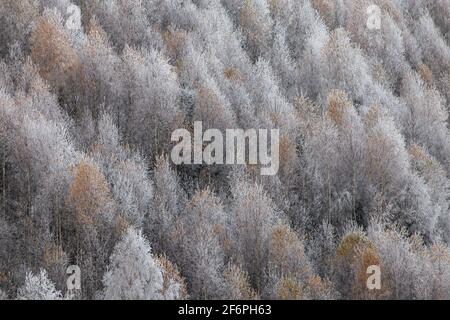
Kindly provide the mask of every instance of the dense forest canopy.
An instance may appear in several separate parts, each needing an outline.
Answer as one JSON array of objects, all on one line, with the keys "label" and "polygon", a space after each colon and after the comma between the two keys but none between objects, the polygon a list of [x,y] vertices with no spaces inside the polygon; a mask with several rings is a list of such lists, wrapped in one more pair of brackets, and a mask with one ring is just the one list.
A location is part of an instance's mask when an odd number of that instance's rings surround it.
[{"label": "dense forest canopy", "polygon": [[[0,299],[450,299],[450,0],[0,0]],[[279,129],[279,169],[276,175],[260,175],[261,165],[173,164],[170,155],[174,145],[170,134],[181,127],[193,133],[195,121],[201,121],[204,129]],[[367,267],[375,265],[381,269],[381,289],[367,290]],[[68,266],[79,266],[82,288],[67,288]]]}]

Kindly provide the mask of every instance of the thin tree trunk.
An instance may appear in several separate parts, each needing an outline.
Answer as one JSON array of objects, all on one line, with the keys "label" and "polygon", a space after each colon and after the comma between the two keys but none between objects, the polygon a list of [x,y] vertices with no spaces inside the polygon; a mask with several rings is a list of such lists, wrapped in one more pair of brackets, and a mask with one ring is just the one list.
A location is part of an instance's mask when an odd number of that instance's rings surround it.
[{"label": "thin tree trunk", "polygon": [[3,216],[6,217],[6,187],[7,189],[6,180],[6,162],[5,155],[6,154],[2,153],[2,197],[3,201],[2,204]]}]

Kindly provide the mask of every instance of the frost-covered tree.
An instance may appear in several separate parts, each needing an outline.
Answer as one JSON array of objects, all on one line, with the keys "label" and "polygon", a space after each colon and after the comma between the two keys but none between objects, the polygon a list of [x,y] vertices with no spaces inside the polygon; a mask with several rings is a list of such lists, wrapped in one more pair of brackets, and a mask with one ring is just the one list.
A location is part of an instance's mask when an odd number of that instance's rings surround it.
[{"label": "frost-covered tree", "polygon": [[359,103],[363,102],[371,81],[369,69],[365,58],[359,48],[354,47],[349,38],[347,31],[341,28],[334,30],[322,52],[324,78],[328,81],[324,84],[325,95],[329,89],[337,88],[347,92],[352,101]]},{"label": "frost-covered tree", "polygon": [[326,26],[311,5],[310,1],[294,2],[296,9],[299,13],[298,17],[293,16],[289,20],[286,39],[293,57],[298,65],[299,71],[300,92],[314,99],[320,94],[324,82],[327,78],[323,76],[323,67],[321,57],[323,49],[329,40],[329,34]]},{"label": "frost-covered tree", "polygon": [[147,175],[145,167],[142,163],[131,161],[125,161],[118,164],[111,174],[109,178],[113,183],[112,190],[113,196],[117,203],[120,214],[130,223],[138,227],[142,226],[146,217],[149,212],[153,194],[153,186]]},{"label": "frost-covered tree", "polygon": [[[364,151],[364,166],[366,173],[366,184],[376,186],[377,192],[385,202],[380,206],[385,208],[380,212],[386,212],[386,203],[392,219],[399,222],[401,226],[408,228],[412,232],[420,232],[428,236],[432,235],[436,222],[436,215],[433,210],[428,191],[423,181],[411,171],[408,152],[405,147],[404,139],[395,127],[394,120],[375,107],[365,115],[365,137],[366,141]],[[379,205],[375,202],[374,207],[379,209]],[[376,195],[371,199],[377,199]]]},{"label": "frost-covered tree", "polygon": [[17,296],[17,300],[61,300],[62,296],[61,292],[55,289],[55,287],[51,280],[48,278],[47,273],[44,269],[41,269],[37,276],[30,272],[26,274],[25,283],[18,289]]},{"label": "frost-covered tree", "polygon": [[429,191],[430,197],[434,207],[438,221],[438,227],[436,231],[448,244],[449,242],[448,231],[450,227],[450,212],[449,210],[450,206],[448,197],[450,192],[450,182],[442,165],[422,148],[416,144],[415,144],[410,147],[409,151],[411,158],[412,167],[424,180]]},{"label": "frost-covered tree", "polygon": [[233,207],[230,220],[230,237],[232,242],[233,248],[232,252],[237,262],[241,264],[244,269],[249,275],[252,285],[259,289],[263,286],[263,277],[268,264],[269,244],[269,239],[272,227],[277,223],[278,218],[278,213],[272,201],[260,185],[245,180],[245,177],[237,177],[232,181],[233,203]]},{"label": "frost-covered tree", "polygon": [[236,265],[232,264],[229,264],[224,271],[225,289],[225,294],[228,299],[233,300],[248,300],[259,299],[258,295],[255,291],[251,286],[249,280],[248,274]]},{"label": "frost-covered tree", "polygon": [[1,2],[0,7],[0,24],[2,32],[0,38],[0,57],[4,58],[9,52],[11,46],[18,45],[25,50],[30,46],[27,42],[28,38],[33,26],[34,21],[37,19],[39,12],[39,4],[37,1],[29,0],[23,1],[19,3],[15,1],[6,0]]},{"label": "frost-covered tree", "polygon": [[389,76],[384,80],[386,85],[393,85],[403,73],[407,70],[408,66],[405,62],[405,49],[402,29],[405,23],[401,16],[401,13],[392,5],[381,1],[376,5],[380,12],[380,20],[381,18],[380,30],[374,29],[370,29],[366,26],[368,17],[367,11],[373,3],[369,1],[356,1],[350,4],[351,8],[347,22],[347,28],[353,41],[359,44],[367,56],[376,61],[374,63],[377,69],[381,69]]},{"label": "frost-covered tree", "polygon": [[113,44],[121,50],[128,44],[135,47],[160,48],[162,43],[161,38],[161,34],[156,31],[151,25],[147,15],[146,6],[151,6],[144,1],[138,1],[116,0],[107,2],[95,0],[88,3],[83,4],[82,8],[91,15],[95,15],[104,29],[110,36]]},{"label": "frost-covered tree", "polygon": [[274,39],[270,57],[270,62],[274,71],[278,76],[281,79],[280,88],[290,100],[299,94],[299,89],[297,75],[298,77],[298,70],[295,61],[291,58],[290,50],[286,42],[286,28],[279,23],[274,28]]},{"label": "frost-covered tree", "polygon": [[419,18],[413,32],[423,53],[423,57],[426,63],[432,67],[432,71],[436,74],[440,73],[443,67],[448,68],[450,61],[450,47],[443,38],[442,34],[435,24],[432,18],[429,14],[425,14]]},{"label": "frost-covered tree", "polygon": [[208,299],[221,298],[224,294],[223,290],[224,282],[222,272],[224,268],[224,248],[227,240],[226,227],[226,214],[220,201],[217,197],[208,190],[196,192],[187,204],[185,210],[185,214],[176,222],[173,239],[179,249],[173,259],[177,262],[183,275],[185,275],[191,296],[200,299]]},{"label": "frost-covered tree", "polygon": [[66,225],[66,229],[71,230],[70,237],[66,240],[69,245],[70,254],[75,257],[75,261],[85,271],[82,275],[84,284],[82,290],[89,296],[93,295],[100,282],[100,277],[103,273],[106,266],[108,257],[112,249],[112,245],[124,228],[122,218],[116,215],[116,204],[112,198],[108,183],[96,164],[86,159],[79,162],[74,169],[74,176],[69,188],[66,200],[66,210],[71,213],[67,218]]},{"label": "frost-covered tree", "polygon": [[47,10],[44,16],[38,20],[30,38],[31,48],[31,55],[34,63],[38,65],[41,76],[45,79],[52,83],[53,87],[57,89],[64,85],[64,82],[69,80],[76,70],[78,62],[76,52],[71,46],[70,40],[63,24],[62,17],[58,10],[53,11]]},{"label": "frost-covered tree", "polygon": [[416,235],[408,238],[402,230],[399,231],[380,222],[373,222],[368,230],[368,237],[374,244],[379,252],[382,271],[382,281],[386,288],[390,298],[397,299],[430,299],[445,298],[448,294],[448,275],[443,267],[442,263],[448,259],[448,249],[438,244],[429,248],[423,245],[422,239]]},{"label": "frost-covered tree", "polygon": [[127,137],[134,144],[140,147],[143,152],[149,159],[153,159],[167,148],[167,143],[170,139],[170,134],[179,124],[182,120],[182,116],[179,112],[179,108],[178,104],[180,92],[177,76],[172,67],[168,63],[166,58],[159,52],[153,49],[149,51],[145,50],[139,51],[126,47],[123,53],[122,58],[126,92],[125,91],[126,102],[130,108],[125,120],[127,131]]},{"label": "frost-covered tree", "polygon": [[185,62],[180,69],[180,82],[192,91],[192,105],[185,105],[185,112],[189,121],[202,121],[205,129],[210,128],[225,129],[235,122],[235,115],[227,98],[222,92],[218,82],[213,78],[213,73],[208,70],[208,56],[204,53],[199,52],[193,43],[187,40],[185,47],[183,59]]},{"label": "frost-covered tree", "polygon": [[162,270],[163,281],[162,296],[167,300],[185,300],[189,298],[187,291],[187,287],[184,278],[180,274],[176,266],[172,263],[164,256],[158,256],[157,261],[160,266]]},{"label": "frost-covered tree", "polygon": [[160,267],[151,252],[150,243],[143,237],[141,232],[130,227],[124,234],[121,240],[117,243],[111,256],[107,272],[105,274],[102,281],[104,288],[102,298],[109,300],[116,300],[121,299],[128,300],[132,299],[141,300],[153,300],[162,298],[163,280],[163,275]]},{"label": "frost-covered tree", "polygon": [[73,99],[76,103],[78,112],[82,113],[84,107],[88,107],[94,118],[97,118],[101,112],[102,107],[109,109],[113,114],[120,132],[124,126],[123,115],[127,111],[123,109],[124,94],[123,79],[117,75],[121,69],[121,60],[110,44],[108,36],[102,28],[94,16],[89,22],[86,39],[81,46],[79,55],[82,66],[79,81],[73,84]]},{"label": "frost-covered tree", "polygon": [[265,56],[269,50],[271,38],[270,35],[270,30],[272,27],[272,20],[269,14],[269,9],[266,0],[244,0],[239,9],[239,25],[243,32],[246,42],[245,40],[246,49],[252,59],[255,60],[261,56]]},{"label": "frost-covered tree", "polygon": [[268,297],[278,299],[332,299],[335,295],[334,291],[329,282],[323,280],[314,274],[310,263],[309,258],[306,254],[303,242],[299,238],[297,234],[286,225],[281,224],[274,227],[271,233],[269,244],[269,263],[267,287],[265,288],[264,292]]},{"label": "frost-covered tree", "polygon": [[101,294],[101,298],[109,300],[129,300],[182,299],[187,297],[184,281],[179,274],[176,268],[165,257],[155,257],[151,252],[151,248],[147,239],[143,236],[141,231],[137,230],[132,226],[125,231],[121,240],[117,243],[111,256],[109,265],[102,281],[104,288]]},{"label": "frost-covered tree", "polygon": [[154,244],[154,249],[160,252],[165,252],[171,256],[176,254],[175,245],[171,239],[175,221],[177,221],[183,213],[186,199],[185,194],[179,184],[179,178],[176,172],[172,169],[168,157],[160,156],[157,160],[154,175],[155,186],[154,187],[154,196],[153,200],[152,211],[149,217],[146,225],[150,238]]},{"label": "frost-covered tree", "polygon": [[444,104],[443,98],[437,90],[432,88],[427,88],[422,80],[417,74],[409,73],[403,79],[401,85],[400,92],[406,103],[407,107],[407,112],[405,112],[405,137],[410,141],[426,146],[430,153],[444,164],[445,169],[449,172],[450,168],[448,166],[450,154],[450,132],[448,128],[448,120],[449,114]]}]

